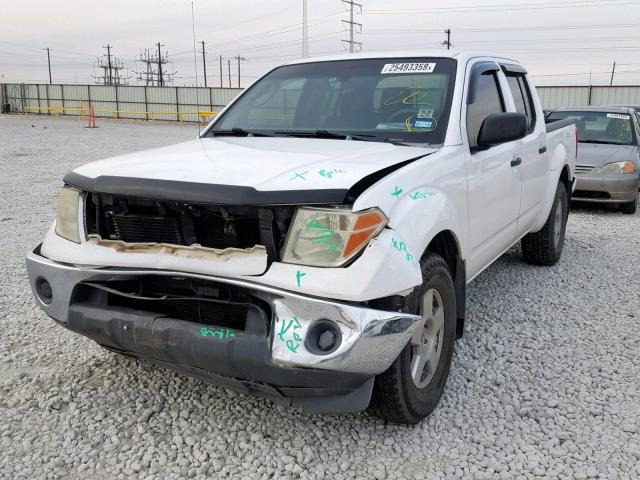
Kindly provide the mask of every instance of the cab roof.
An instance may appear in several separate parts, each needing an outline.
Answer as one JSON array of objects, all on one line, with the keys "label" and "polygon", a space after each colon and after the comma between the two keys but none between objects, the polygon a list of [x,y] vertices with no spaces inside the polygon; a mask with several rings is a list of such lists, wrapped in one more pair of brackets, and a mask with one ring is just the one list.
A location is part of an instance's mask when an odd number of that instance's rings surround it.
[{"label": "cab roof", "polygon": [[310,57],[284,63],[286,65],[332,61],[342,61],[347,60],[370,59],[399,58],[452,58],[461,62],[465,62],[473,58],[484,57],[494,58],[497,61],[507,61],[511,63],[520,64],[520,62],[514,59],[499,56],[486,52],[480,52],[453,50],[418,50],[414,51],[379,51],[339,54],[328,56]]}]

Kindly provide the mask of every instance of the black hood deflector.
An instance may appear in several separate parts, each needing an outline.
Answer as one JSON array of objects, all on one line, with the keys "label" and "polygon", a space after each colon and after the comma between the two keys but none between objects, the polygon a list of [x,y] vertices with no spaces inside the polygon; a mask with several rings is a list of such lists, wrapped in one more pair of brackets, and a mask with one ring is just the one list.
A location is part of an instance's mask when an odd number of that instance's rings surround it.
[{"label": "black hood deflector", "polygon": [[64,183],[82,190],[99,193],[148,199],[200,204],[247,206],[282,205],[339,204],[353,201],[365,190],[389,174],[427,155],[423,155],[393,165],[366,176],[361,179],[348,189],[287,190],[273,191],[259,191],[252,187],[166,180],[110,176],[87,177],[74,172],[67,173],[64,178]]}]

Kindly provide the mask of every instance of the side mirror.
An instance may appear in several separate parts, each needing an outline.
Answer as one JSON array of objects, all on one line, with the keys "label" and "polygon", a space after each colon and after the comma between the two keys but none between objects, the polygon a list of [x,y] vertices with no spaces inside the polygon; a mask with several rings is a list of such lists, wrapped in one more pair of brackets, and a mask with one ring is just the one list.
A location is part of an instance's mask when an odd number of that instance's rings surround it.
[{"label": "side mirror", "polygon": [[527,119],[526,115],[519,113],[506,112],[492,114],[485,118],[481,126],[478,137],[477,142],[479,148],[487,148],[498,144],[523,138],[527,132]]}]

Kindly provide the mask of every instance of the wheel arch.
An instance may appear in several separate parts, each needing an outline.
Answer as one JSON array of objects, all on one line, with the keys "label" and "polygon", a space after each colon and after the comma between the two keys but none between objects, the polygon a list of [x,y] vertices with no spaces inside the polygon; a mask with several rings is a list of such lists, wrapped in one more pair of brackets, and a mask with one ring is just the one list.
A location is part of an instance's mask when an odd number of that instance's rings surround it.
[{"label": "wheel arch", "polygon": [[566,190],[567,194],[568,206],[570,205],[572,181],[570,167],[566,162],[560,168],[550,171],[547,184],[544,203],[542,204],[538,215],[534,224],[528,233],[536,232],[543,228],[550,213],[553,203],[555,197],[555,193],[559,182],[562,183]]},{"label": "wheel arch", "polygon": [[570,204],[571,197],[572,181],[570,175],[570,169],[568,164],[565,164],[561,172],[560,176],[559,181],[562,182],[565,187],[567,193],[567,197]]},{"label": "wheel arch", "polygon": [[456,313],[457,317],[456,328],[456,335],[458,339],[463,336],[464,330],[466,307],[466,271],[465,262],[462,257],[460,244],[456,235],[450,230],[442,230],[431,239],[427,246],[423,255],[429,252],[437,254],[442,257],[447,264],[452,277],[453,278],[456,298]]}]

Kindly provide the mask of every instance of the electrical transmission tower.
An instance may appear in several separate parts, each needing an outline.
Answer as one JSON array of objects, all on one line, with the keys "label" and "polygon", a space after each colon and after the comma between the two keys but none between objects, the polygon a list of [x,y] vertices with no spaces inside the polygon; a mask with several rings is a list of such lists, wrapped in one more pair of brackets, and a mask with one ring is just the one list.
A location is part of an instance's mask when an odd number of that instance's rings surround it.
[{"label": "electrical transmission tower", "polygon": [[356,45],[360,52],[362,49],[362,43],[354,40],[354,36],[356,28],[358,32],[362,32],[362,24],[354,21],[355,8],[360,10],[356,13],[362,13],[362,4],[357,3],[352,0],[342,0],[345,5],[349,5],[349,9],[350,15],[349,20],[342,20],[343,24],[349,25],[349,29],[350,35],[348,40],[343,39],[342,42],[349,45],[349,52],[353,54],[356,50]]},{"label": "electrical transmission tower", "polygon": [[94,76],[97,84],[108,85],[123,85],[127,84],[128,77],[121,74],[125,67],[121,61],[111,53],[112,46],[108,44],[102,48],[106,49],[107,53],[97,59],[97,67],[102,70],[102,75]]},{"label": "electrical transmission tower", "polygon": [[449,27],[448,29],[443,32],[446,34],[446,40],[442,42],[442,45],[444,45],[447,47],[447,51],[448,50],[453,46],[451,42],[451,30]]},{"label": "electrical transmission tower", "polygon": [[172,77],[178,72],[174,71],[169,73],[165,67],[169,62],[167,52],[162,53],[162,49],[163,45],[157,42],[154,49],[153,55],[149,49],[145,49],[144,55],[141,53],[138,61],[145,65],[144,71],[139,72],[135,72],[138,76],[138,80],[143,82],[148,86],[165,86],[173,81]]}]

